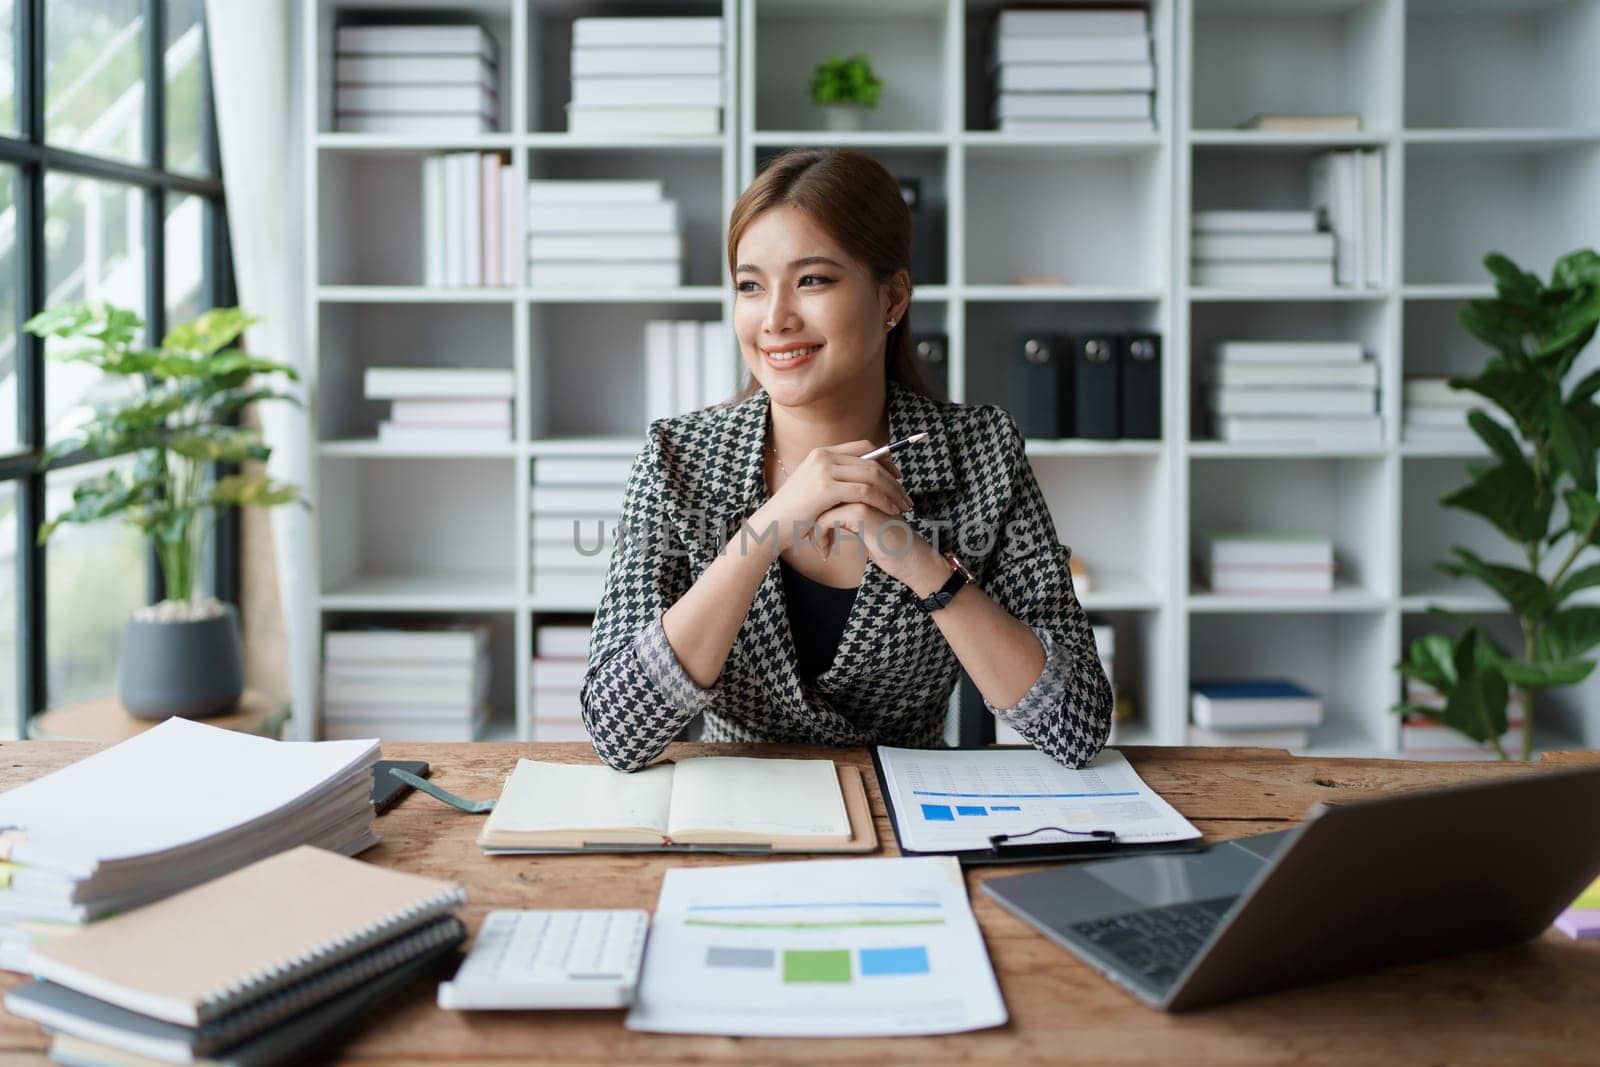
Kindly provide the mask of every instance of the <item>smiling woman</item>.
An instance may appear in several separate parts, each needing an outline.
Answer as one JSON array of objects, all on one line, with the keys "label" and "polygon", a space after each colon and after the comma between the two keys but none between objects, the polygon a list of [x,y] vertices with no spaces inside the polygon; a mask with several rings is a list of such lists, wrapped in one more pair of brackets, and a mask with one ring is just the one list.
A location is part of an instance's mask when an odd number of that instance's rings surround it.
[{"label": "smiling woman", "polygon": [[[1054,526],[1010,415],[996,407],[940,403],[923,386],[909,343],[911,219],[893,176],[864,152],[841,150],[794,150],[776,158],[739,198],[729,222],[728,258],[736,290],[734,328],[751,384],[730,402],[652,424],[625,491],[623,526],[594,625],[581,705],[598,753],[614,767],[632,771],[653,760],[695,715],[704,713],[707,739],[850,745],[939,745],[950,692],[965,667],[992,713],[1064,764],[1082,765],[1099,753],[1109,730],[1112,698]],[[918,433],[927,437],[891,455],[867,456],[882,444]]]}]

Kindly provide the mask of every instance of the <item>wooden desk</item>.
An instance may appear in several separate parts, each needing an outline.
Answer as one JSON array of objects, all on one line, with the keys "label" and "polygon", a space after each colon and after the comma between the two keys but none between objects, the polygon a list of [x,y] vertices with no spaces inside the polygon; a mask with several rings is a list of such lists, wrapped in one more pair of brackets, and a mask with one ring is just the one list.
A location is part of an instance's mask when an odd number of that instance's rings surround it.
[{"label": "wooden desk", "polygon": [[[1553,931],[1526,945],[1273,994],[1180,1016],[1164,1015],[1133,999],[978,892],[971,895],[1012,1020],[1004,1028],[946,1037],[861,1040],[744,1039],[636,1034],[622,1027],[622,1012],[452,1013],[435,1008],[433,984],[421,984],[353,1037],[342,1051],[349,1062],[383,1065],[548,1060],[616,1063],[698,1060],[729,1062],[1082,1062],[1155,1063],[1319,1061],[1471,1063],[1592,1062],[1600,1030],[1600,944],[1571,942]],[[1506,774],[1539,773],[1539,768],[1517,765],[1294,758],[1275,750],[1125,748],[1141,775],[1212,840],[1290,827],[1312,803]],[[470,892],[466,918],[474,929],[487,909],[519,907],[653,907],[665,868],[749,861],[733,857],[636,855],[485,858],[472,842],[481,822],[414,793],[377,822],[385,841],[364,856],[374,862],[462,882]],[[384,747],[386,757],[429,760],[438,784],[468,796],[494,796],[518,756],[592,761],[587,745],[397,744]],[[0,790],[93,752],[88,744],[12,742],[0,746]],[[28,1062],[45,1048],[45,1035],[35,1024],[0,1013],[0,1060]],[[868,766],[866,753],[803,748],[679,745],[673,754],[823,755]],[[894,854],[894,840],[869,773],[869,788],[886,854]],[[974,870],[968,884],[1024,868]],[[1600,753],[1564,754],[1561,763],[1600,759]],[[315,907],[313,890],[286,906]],[[0,974],[4,988],[21,979]]]}]

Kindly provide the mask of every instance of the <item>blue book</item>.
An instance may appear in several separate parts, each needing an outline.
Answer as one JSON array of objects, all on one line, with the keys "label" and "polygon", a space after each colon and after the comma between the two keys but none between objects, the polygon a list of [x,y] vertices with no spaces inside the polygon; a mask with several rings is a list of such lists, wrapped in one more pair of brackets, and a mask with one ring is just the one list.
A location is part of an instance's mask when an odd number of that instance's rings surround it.
[{"label": "blue book", "polygon": [[1191,719],[1195,725],[1217,729],[1253,729],[1267,727],[1309,727],[1319,725],[1324,714],[1321,696],[1291,681],[1283,679],[1200,680],[1192,684]]}]

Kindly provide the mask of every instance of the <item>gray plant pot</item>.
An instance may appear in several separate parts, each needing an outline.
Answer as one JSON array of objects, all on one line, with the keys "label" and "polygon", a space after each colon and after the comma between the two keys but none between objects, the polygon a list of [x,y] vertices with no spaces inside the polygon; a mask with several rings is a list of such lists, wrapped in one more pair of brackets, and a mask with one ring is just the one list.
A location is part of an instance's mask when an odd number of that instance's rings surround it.
[{"label": "gray plant pot", "polygon": [[129,713],[141,719],[160,720],[173,716],[197,719],[232,711],[243,690],[242,648],[235,607],[225,604],[223,615],[195,621],[158,622],[130,619],[127,625],[120,669],[119,700]]}]

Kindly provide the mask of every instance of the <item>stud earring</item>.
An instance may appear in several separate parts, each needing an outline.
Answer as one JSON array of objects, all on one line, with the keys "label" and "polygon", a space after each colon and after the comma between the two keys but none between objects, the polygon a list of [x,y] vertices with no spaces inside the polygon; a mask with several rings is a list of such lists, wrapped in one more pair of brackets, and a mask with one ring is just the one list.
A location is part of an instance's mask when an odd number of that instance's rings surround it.
[{"label": "stud earring", "polygon": [[886,321],[887,328],[891,329],[896,325],[897,320],[892,318]]}]

